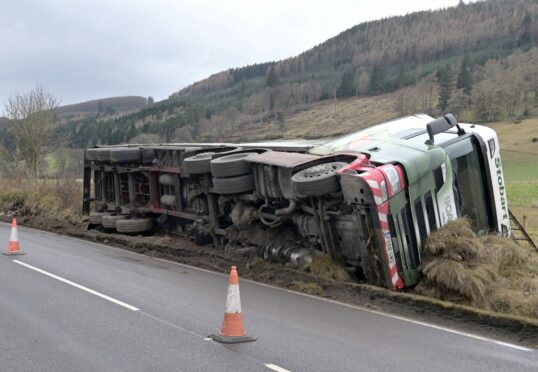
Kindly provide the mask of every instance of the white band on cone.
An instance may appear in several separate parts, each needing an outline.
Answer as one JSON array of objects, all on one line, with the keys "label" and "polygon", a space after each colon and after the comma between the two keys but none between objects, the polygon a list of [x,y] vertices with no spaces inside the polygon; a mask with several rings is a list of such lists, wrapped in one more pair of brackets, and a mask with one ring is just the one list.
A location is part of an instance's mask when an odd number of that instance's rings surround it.
[{"label": "white band on cone", "polygon": [[240,296],[239,285],[236,284],[228,285],[227,298],[225,310],[226,313],[241,313],[241,307]]},{"label": "white band on cone", "polygon": [[16,227],[11,229],[10,237],[10,241],[13,242],[19,241],[18,240],[18,236],[17,229]]}]

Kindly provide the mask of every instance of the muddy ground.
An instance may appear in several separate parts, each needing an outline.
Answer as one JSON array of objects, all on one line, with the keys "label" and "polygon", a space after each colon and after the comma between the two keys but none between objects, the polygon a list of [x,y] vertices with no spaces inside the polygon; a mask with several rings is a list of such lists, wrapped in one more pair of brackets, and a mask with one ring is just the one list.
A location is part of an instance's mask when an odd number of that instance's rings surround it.
[{"label": "muddy ground", "polygon": [[[123,248],[153,257],[158,257],[185,264],[223,273],[228,271],[231,265],[237,266],[241,278],[246,278],[276,286],[306,293],[366,308],[420,319],[420,320],[479,334],[490,337],[496,337],[538,348],[538,321],[514,316],[509,316],[476,309],[403,292],[395,292],[351,281],[339,282],[318,277],[284,263],[267,262],[259,258],[255,248],[229,247],[225,250],[216,249],[212,245],[200,246],[182,236],[161,234],[150,236],[129,236],[86,229],[86,224],[34,217],[20,217],[17,222],[23,226],[35,228]],[[10,216],[3,215],[0,220],[10,223]]]}]

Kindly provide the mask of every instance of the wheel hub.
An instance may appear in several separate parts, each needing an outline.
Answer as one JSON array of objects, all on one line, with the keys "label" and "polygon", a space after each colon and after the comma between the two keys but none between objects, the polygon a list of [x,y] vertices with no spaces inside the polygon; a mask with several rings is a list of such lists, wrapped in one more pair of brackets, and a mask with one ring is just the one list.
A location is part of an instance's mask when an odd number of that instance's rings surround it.
[{"label": "wheel hub", "polygon": [[310,168],[305,171],[304,176],[308,178],[317,178],[328,175],[332,174],[335,170],[332,164],[320,164],[322,165],[315,166]]}]

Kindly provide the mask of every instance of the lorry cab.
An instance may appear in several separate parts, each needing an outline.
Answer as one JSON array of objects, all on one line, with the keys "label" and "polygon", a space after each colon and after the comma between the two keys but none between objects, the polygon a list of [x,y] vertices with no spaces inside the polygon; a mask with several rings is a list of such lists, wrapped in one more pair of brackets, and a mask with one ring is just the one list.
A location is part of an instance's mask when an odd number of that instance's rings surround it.
[{"label": "lorry cab", "polygon": [[[510,232],[508,212],[497,134],[489,128],[470,124],[458,124],[452,115],[436,120],[424,114],[419,114],[387,122],[340,138],[313,149],[309,153],[324,155],[341,151],[356,151],[367,155],[372,166],[379,170],[379,183],[372,179],[372,170],[363,169],[355,176],[365,178],[368,185],[381,188],[383,197],[377,200],[377,211],[379,247],[385,250],[379,253],[386,257],[385,274],[387,285],[398,288],[415,284],[421,276],[418,269],[421,258],[421,246],[430,233],[451,220],[463,216],[468,217],[476,233],[483,234],[494,232],[506,237]],[[342,173],[342,177],[349,177],[349,173]]]}]

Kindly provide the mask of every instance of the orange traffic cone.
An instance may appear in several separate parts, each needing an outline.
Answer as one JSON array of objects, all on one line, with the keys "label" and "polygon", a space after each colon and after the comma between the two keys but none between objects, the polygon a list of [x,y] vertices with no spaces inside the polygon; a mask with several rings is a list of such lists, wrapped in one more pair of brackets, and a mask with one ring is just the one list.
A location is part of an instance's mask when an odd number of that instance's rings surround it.
[{"label": "orange traffic cone", "polygon": [[10,239],[8,247],[7,252],[2,252],[3,255],[21,255],[26,254],[20,250],[18,235],[17,228],[17,223],[15,218],[13,218],[11,228]]},{"label": "orange traffic cone", "polygon": [[217,341],[224,343],[237,343],[255,341],[256,339],[246,335],[241,309],[241,308],[238,273],[236,266],[232,266],[231,269],[227,294],[227,300],[225,310],[224,319],[219,335],[210,335],[209,337]]}]

